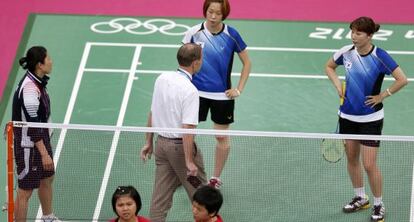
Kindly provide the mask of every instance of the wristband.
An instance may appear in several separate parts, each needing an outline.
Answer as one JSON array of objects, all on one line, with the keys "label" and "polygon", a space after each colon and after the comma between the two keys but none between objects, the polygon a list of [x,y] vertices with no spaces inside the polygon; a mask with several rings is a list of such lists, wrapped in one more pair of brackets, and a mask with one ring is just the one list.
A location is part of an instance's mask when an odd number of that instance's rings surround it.
[{"label": "wristband", "polygon": [[241,93],[236,87],[235,90],[237,93],[239,97],[241,94]]},{"label": "wristband", "polygon": [[388,87],[386,90],[386,91],[389,96],[393,95],[392,94],[389,89]]}]

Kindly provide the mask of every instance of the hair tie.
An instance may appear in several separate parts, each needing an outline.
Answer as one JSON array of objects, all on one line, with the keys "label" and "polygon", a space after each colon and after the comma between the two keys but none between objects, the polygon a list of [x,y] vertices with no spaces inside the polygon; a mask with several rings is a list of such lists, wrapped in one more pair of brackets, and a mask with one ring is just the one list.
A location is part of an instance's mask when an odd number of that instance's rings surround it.
[{"label": "hair tie", "polygon": [[22,66],[25,70],[27,67],[27,57],[22,57],[19,61],[20,66]]}]

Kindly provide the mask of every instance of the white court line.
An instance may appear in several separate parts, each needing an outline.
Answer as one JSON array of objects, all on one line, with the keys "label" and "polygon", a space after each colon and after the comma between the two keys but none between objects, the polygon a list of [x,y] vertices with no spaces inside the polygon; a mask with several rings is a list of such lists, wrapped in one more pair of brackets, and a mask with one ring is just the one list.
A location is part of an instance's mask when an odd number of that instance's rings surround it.
[{"label": "white court line", "polygon": [[[94,213],[92,222],[98,221],[108,182],[118,143],[120,134],[120,130],[116,130],[113,138],[111,147],[104,174],[102,181],[97,203]],[[117,126],[122,126],[128,103],[129,97],[131,93],[137,66],[139,62],[139,58],[141,51],[141,47],[137,46],[133,57],[125,90],[120,111],[117,122]]]},{"label": "white court line", "polygon": [[[291,78],[310,79],[327,79],[329,78],[325,75],[310,75],[288,74],[266,73],[250,73],[249,77],[257,77],[278,78]],[[125,69],[105,69],[91,68],[87,68],[83,71],[88,72],[110,73],[129,73],[129,70]],[[166,72],[172,72],[174,71],[160,70],[137,70],[136,73],[149,74],[160,74]],[[385,77],[384,80],[388,81],[392,81],[395,79],[390,77]],[[240,76],[240,73],[232,73],[232,76]],[[414,78],[407,78],[409,82],[410,81],[414,81]],[[344,77],[340,75],[339,79],[344,79]]]},{"label": "white court line", "polygon": [[[326,53],[328,52],[330,53],[338,51],[340,49],[330,49],[308,48],[302,48],[282,47],[247,47],[248,50],[255,51],[272,51],[295,52],[322,52]],[[141,47],[162,48],[178,48],[182,45],[180,44],[148,44],[126,43],[120,43],[100,42],[90,42],[90,44],[98,46],[105,46],[128,47]],[[391,54],[414,55],[414,51],[405,51],[387,50],[388,53]]]},{"label": "white court line", "polygon": [[[64,120],[64,124],[69,124],[76,100],[79,90],[81,82],[83,75],[83,71],[86,66],[87,58],[88,58],[91,47],[91,43],[86,43],[84,50],[78,70],[74,85],[72,91],[70,99]],[[54,157],[54,161],[55,169],[57,169],[57,166],[62,149],[66,134],[67,130],[66,129],[62,129],[60,133],[59,139],[56,147]],[[41,218],[42,214],[42,210],[40,204],[39,207],[38,212],[36,218]],[[36,220],[36,222],[41,222],[40,220]]]},{"label": "white court line", "polygon": [[413,166],[412,181],[411,196],[411,200],[410,215],[410,222],[414,222],[414,164],[413,162]]}]

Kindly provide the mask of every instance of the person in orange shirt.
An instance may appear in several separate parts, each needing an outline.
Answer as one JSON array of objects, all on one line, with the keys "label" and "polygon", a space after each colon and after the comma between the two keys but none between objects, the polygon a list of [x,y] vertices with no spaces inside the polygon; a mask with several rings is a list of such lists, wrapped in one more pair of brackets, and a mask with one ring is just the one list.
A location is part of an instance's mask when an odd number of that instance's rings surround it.
[{"label": "person in orange shirt", "polygon": [[138,212],[139,212],[142,206],[141,198],[137,190],[132,186],[119,186],[115,191],[112,197],[112,204],[113,210],[118,217],[108,221],[110,222],[150,222],[150,220],[142,216],[138,216]]},{"label": "person in orange shirt", "polygon": [[192,209],[193,215],[195,222],[223,222],[223,220],[218,213],[221,207],[223,202],[223,198],[221,192],[217,189],[213,187],[207,185],[201,187],[195,192],[193,196]]}]

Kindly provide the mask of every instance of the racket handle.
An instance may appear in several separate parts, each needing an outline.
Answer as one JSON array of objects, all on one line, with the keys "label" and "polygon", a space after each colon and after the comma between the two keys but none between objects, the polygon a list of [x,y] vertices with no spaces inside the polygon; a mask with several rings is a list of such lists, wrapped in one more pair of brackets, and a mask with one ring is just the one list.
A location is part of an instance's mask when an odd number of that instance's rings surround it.
[{"label": "racket handle", "polygon": [[346,85],[346,81],[342,81],[341,83],[342,97],[340,99],[340,105],[342,106],[344,102],[345,94]]}]

